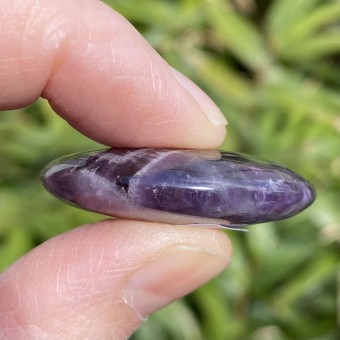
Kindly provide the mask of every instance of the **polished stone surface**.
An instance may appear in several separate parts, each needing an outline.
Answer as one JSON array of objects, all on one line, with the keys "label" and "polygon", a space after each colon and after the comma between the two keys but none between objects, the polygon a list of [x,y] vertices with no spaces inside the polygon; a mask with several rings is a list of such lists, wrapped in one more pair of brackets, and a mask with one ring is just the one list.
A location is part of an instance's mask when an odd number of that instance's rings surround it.
[{"label": "polished stone surface", "polygon": [[255,160],[249,156],[212,150],[146,149],[113,149],[77,154],[62,158],[51,163],[44,169],[41,178],[46,189],[56,196],[82,208],[116,217],[180,224],[212,224],[231,227],[283,219],[294,215],[306,208],[315,200],[315,194],[309,183],[299,175],[288,169],[269,162]]}]

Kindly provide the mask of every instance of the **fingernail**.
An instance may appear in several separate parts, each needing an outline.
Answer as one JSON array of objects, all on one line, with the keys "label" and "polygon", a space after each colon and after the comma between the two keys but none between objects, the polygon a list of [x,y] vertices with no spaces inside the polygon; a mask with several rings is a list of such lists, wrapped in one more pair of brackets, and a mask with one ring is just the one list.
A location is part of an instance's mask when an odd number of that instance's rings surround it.
[{"label": "fingernail", "polygon": [[229,261],[228,257],[222,254],[215,253],[211,251],[182,246],[176,246],[168,249],[156,258],[147,263],[131,275],[123,291],[123,301],[132,308],[141,319],[145,319],[149,314],[159,309],[174,300],[190,292],[221,272],[225,268]]},{"label": "fingernail", "polygon": [[227,120],[223,114],[220,110],[207,94],[203,91],[195,84],[181,73],[172,67],[171,69],[174,75],[178,81],[192,96],[201,108],[205,113],[210,121],[215,125],[222,125],[226,126],[228,124]]}]

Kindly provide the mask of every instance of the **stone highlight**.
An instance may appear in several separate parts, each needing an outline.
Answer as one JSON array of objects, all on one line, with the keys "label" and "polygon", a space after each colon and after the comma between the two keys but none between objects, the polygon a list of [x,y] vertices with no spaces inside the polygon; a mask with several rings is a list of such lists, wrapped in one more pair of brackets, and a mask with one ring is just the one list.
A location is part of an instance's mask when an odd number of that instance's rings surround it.
[{"label": "stone highlight", "polygon": [[194,224],[215,225],[233,228],[239,226],[284,219],[293,216],[310,205],[315,200],[315,192],[309,183],[299,175],[288,169],[270,162],[260,161],[245,155],[213,150],[145,149],[113,149],[76,154],[59,159],[48,165],[42,172],[41,179],[46,189],[56,196],[78,207],[116,217],[176,224]]}]

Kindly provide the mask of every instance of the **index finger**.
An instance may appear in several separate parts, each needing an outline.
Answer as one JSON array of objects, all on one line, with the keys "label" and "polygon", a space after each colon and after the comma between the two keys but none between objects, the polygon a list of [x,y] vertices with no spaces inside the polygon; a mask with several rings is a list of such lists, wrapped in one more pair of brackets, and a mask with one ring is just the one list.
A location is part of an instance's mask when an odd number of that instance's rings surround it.
[{"label": "index finger", "polygon": [[99,1],[91,0],[42,0],[12,1],[0,0],[0,20],[2,28],[0,32],[0,109],[18,108],[32,103],[41,95],[46,98],[54,109],[74,127],[96,141],[112,146],[141,147],[145,146],[160,147],[215,148],[222,142],[225,135],[226,120],[208,96],[181,74],[170,67],[123,17]]}]

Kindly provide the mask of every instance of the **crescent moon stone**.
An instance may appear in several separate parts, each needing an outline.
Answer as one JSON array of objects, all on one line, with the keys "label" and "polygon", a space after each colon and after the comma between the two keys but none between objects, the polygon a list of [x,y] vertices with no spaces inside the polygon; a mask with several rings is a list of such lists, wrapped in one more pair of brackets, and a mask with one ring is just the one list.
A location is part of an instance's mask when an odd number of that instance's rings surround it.
[{"label": "crescent moon stone", "polygon": [[210,224],[231,227],[284,219],[293,216],[310,205],[315,200],[315,192],[309,183],[303,178],[289,169],[269,162],[255,160],[250,156],[213,150],[146,149],[111,149],[77,154],[58,159],[47,166],[42,172],[41,179],[46,189],[56,196],[78,207],[116,217],[176,224]]}]

